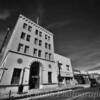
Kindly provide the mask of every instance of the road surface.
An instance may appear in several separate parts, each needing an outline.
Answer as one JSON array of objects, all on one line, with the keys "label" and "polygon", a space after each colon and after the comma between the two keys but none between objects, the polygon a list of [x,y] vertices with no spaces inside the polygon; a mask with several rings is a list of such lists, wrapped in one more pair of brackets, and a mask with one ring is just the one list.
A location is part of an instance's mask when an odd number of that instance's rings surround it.
[{"label": "road surface", "polygon": [[36,97],[35,99],[34,97],[27,100],[100,100],[100,87],[94,87],[92,88],[84,89],[72,90],[61,93],[56,93],[49,95],[49,94],[46,96],[41,96],[38,98]]}]

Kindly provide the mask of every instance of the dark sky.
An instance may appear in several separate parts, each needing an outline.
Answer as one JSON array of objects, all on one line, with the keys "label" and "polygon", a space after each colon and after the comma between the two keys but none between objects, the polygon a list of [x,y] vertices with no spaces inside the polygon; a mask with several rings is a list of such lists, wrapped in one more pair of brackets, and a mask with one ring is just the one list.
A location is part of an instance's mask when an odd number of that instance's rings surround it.
[{"label": "dark sky", "polygon": [[32,20],[36,22],[36,19],[39,15],[39,24],[54,33],[55,52],[65,56],[68,57],[70,57],[72,61],[73,68],[88,69],[95,67],[98,67],[100,64],[100,0],[54,0],[0,0],[0,45],[6,33],[6,30],[8,26],[13,27],[16,21],[19,14],[21,13]]}]

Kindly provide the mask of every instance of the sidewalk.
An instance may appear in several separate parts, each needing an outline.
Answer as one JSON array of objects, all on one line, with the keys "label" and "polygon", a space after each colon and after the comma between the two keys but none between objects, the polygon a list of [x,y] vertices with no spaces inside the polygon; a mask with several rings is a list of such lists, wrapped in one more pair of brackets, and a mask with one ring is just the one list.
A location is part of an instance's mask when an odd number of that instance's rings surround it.
[{"label": "sidewalk", "polygon": [[51,93],[55,92],[53,93],[57,92],[69,90],[77,88],[80,88],[84,86],[78,85],[75,86],[71,86],[65,87],[67,86],[55,87],[56,88],[52,87],[54,88],[50,88],[36,89],[30,90],[25,93],[19,94],[12,92],[14,93],[10,92],[12,93],[8,92],[10,93],[0,94],[0,100],[6,100],[10,98],[20,99],[23,98],[28,98],[28,97],[42,95]]}]

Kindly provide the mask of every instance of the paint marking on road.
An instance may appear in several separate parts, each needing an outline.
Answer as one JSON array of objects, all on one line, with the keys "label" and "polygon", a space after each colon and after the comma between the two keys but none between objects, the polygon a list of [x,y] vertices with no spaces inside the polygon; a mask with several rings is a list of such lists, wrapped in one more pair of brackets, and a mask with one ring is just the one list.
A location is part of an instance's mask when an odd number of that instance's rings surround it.
[{"label": "paint marking on road", "polygon": [[83,96],[87,94],[89,94],[89,92],[85,93],[83,93],[81,94],[68,99],[65,100],[71,100],[81,96]]}]

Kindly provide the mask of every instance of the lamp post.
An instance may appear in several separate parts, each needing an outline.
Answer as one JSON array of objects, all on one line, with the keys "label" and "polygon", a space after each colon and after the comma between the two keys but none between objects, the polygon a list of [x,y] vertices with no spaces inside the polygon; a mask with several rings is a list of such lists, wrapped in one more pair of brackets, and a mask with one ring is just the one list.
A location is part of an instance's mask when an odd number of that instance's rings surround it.
[{"label": "lamp post", "polygon": [[58,84],[60,87],[61,75],[61,65],[62,65],[58,60],[58,73],[59,71],[58,76]]}]

